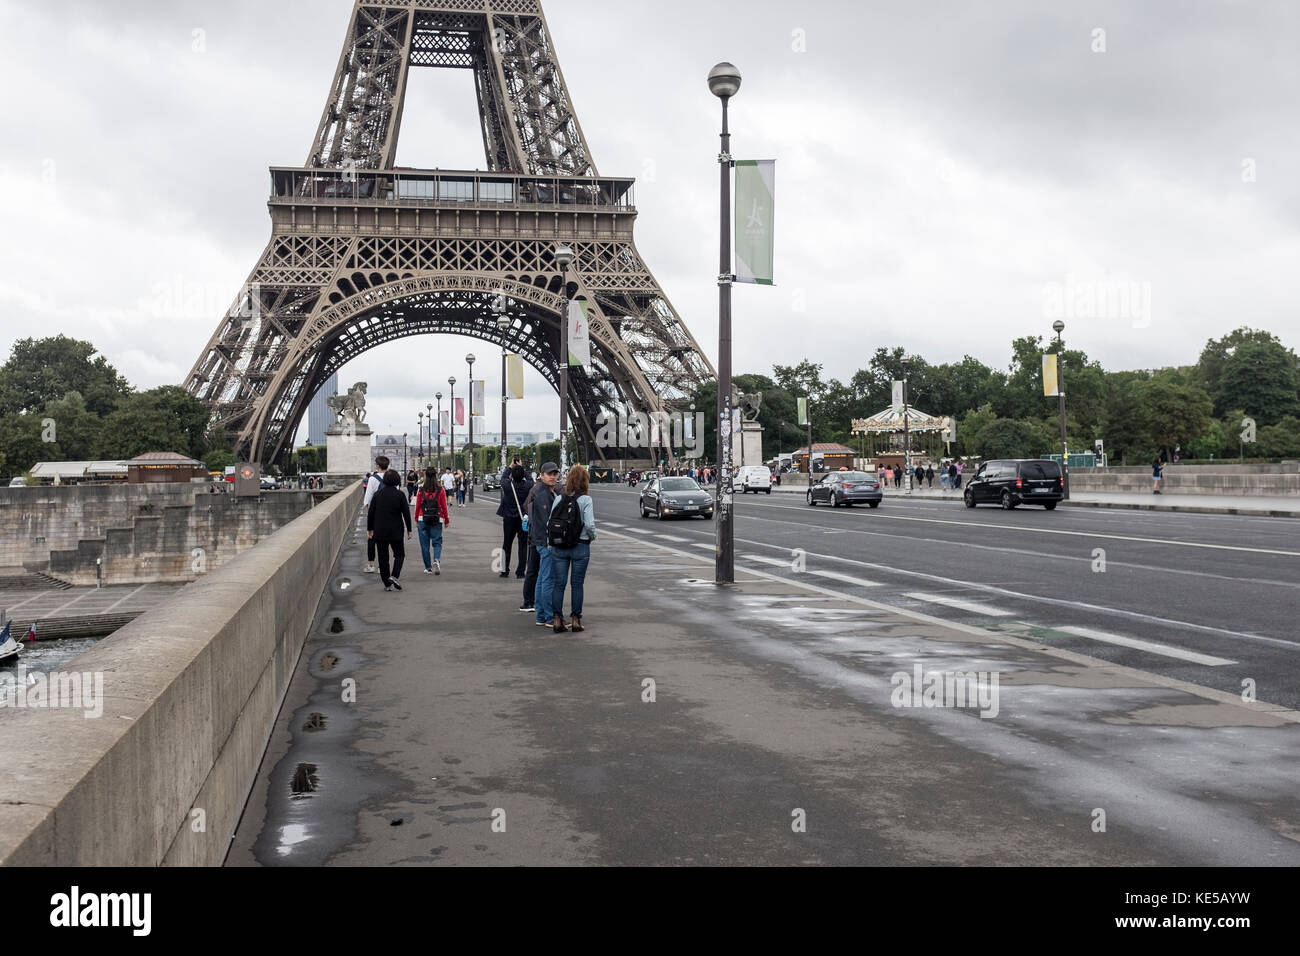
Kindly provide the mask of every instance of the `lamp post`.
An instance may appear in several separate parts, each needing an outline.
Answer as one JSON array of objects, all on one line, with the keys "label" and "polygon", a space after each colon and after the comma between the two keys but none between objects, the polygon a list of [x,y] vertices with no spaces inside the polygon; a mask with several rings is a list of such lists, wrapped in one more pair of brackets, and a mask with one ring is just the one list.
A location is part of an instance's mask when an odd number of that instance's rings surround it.
[{"label": "lamp post", "polygon": [[417,416],[418,420],[418,462],[417,469],[423,469],[424,465],[424,412],[420,411]]},{"label": "lamp post", "polygon": [[408,433],[403,433],[403,482],[406,482],[406,472],[409,470],[408,453],[409,444],[408,439]]},{"label": "lamp post", "polygon": [[473,405],[474,388],[473,371],[473,365],[476,357],[471,353],[465,357],[469,367],[469,377],[467,385],[468,396],[467,400],[469,408],[468,415],[469,438],[468,443],[467,491],[468,503],[472,504],[474,500],[474,454],[473,431],[473,420],[475,412]]},{"label": "lamp post", "polygon": [[568,341],[569,307],[572,301],[572,295],[567,276],[568,269],[575,257],[571,248],[564,244],[556,245],[553,256],[560,268],[565,301],[564,313],[561,318],[560,355],[560,421],[559,432],[560,454],[560,465],[562,473],[567,467],[568,391],[568,370],[569,366]]},{"label": "lamp post", "polygon": [[1065,327],[1064,322],[1058,319],[1053,324],[1052,328],[1056,332],[1058,349],[1057,354],[1057,382],[1059,402],[1060,433],[1062,453],[1062,471],[1063,499],[1068,500],[1070,496],[1068,461],[1068,446],[1066,430],[1066,416],[1065,393],[1063,375],[1063,345],[1061,335]]},{"label": "lamp post", "polygon": [[[428,426],[429,430],[428,437],[428,455],[432,456],[434,443],[433,428],[434,428],[433,407],[432,403],[429,403],[425,406],[428,413]],[[427,458],[425,466],[427,469]]]},{"label": "lamp post", "polygon": [[492,308],[497,317],[496,322],[502,340],[501,367],[501,422],[500,465],[503,473],[507,466],[508,443],[507,436],[507,366],[506,333],[510,326],[510,319],[506,312],[506,299],[503,291],[493,301]]},{"label": "lamp post", "polygon": [[437,403],[437,434],[436,445],[437,449],[436,454],[437,459],[436,466],[440,472],[442,467],[441,460],[442,443],[441,440],[442,436],[441,429],[441,404],[442,394],[439,390],[435,396]]},{"label": "lamp post", "polygon": [[449,399],[450,460],[450,465],[453,472],[455,471],[455,441],[454,437],[455,421],[454,392],[455,377],[451,376],[448,380],[450,390]]},{"label": "lamp post", "polygon": [[[737,93],[741,85],[741,76],[734,64],[723,62],[716,65],[707,76],[710,92],[722,101],[721,149],[718,158],[720,173],[720,246],[718,283],[719,289],[719,339],[717,399],[719,479],[715,493],[715,584],[734,584],[734,545],[732,471],[732,367],[731,344],[731,294],[734,276],[731,272],[730,222],[731,208],[730,174],[732,165],[728,119],[729,99]],[[811,481],[811,447],[810,443],[809,464]]]},{"label": "lamp post", "polygon": [[902,367],[903,383],[902,395],[903,399],[904,429],[904,450],[905,460],[904,464],[905,492],[910,495],[912,488],[912,474],[910,452],[910,421],[907,392],[908,380],[908,360],[904,357],[901,362]]}]

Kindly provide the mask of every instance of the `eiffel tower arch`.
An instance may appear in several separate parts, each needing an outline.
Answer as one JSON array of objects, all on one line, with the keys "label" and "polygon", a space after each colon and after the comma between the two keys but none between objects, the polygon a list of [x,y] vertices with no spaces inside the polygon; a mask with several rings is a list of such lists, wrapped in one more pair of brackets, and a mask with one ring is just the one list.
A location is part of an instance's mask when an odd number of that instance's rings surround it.
[{"label": "eiffel tower arch", "polygon": [[[569,370],[570,412],[575,441],[587,444],[588,457],[643,457],[641,453],[595,447],[595,420],[601,411],[630,406],[647,411],[668,410],[715,372],[642,259],[634,243],[634,179],[600,176],[569,97],[539,0],[357,0],[324,111],[305,166],[271,168],[271,238],[241,292],[185,380],[187,389],[207,404],[215,422],[235,435],[238,454],[269,464],[289,447],[313,394],[343,364],[380,344],[416,334],[453,333],[475,337],[519,353],[558,390],[560,329],[566,294],[552,251],[563,243],[575,252],[568,291],[588,304],[593,367]],[[472,70],[487,161],[486,172],[394,167],[409,70],[415,66]],[[500,332],[491,301],[504,293],[509,327]]]}]

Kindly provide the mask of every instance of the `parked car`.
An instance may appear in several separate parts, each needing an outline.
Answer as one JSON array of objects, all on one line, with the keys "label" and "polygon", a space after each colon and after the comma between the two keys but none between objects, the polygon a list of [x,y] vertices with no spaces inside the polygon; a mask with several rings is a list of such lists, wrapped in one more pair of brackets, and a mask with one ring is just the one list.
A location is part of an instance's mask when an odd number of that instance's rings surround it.
[{"label": "parked car", "polygon": [[22,487],[26,485],[25,479],[21,476],[11,478],[8,487]]},{"label": "parked car", "polygon": [[866,503],[872,508],[878,508],[883,498],[883,493],[878,477],[854,470],[829,473],[820,481],[810,487],[806,495],[807,504],[811,507],[823,501],[834,507],[849,506],[858,503]]},{"label": "parked car", "polygon": [[1025,459],[1021,460],[992,460],[982,463],[973,477],[968,480],[963,495],[966,508],[973,508],[980,504],[998,504],[1007,511],[1021,504],[1040,504],[1047,510],[1053,510],[1064,495],[1063,477],[1060,465],[1052,460]]},{"label": "parked car", "polygon": [[775,477],[766,465],[747,465],[739,469],[733,483],[741,489],[743,494],[751,491],[755,493],[764,492],[770,495]]},{"label": "parked car", "polygon": [[483,476],[482,487],[484,491],[499,490],[501,486],[500,474],[493,472],[489,472]]},{"label": "parked car", "polygon": [[690,477],[665,477],[652,479],[639,497],[639,511],[642,518],[653,515],[661,520],[672,516],[697,517],[712,517],[714,512],[713,498]]}]

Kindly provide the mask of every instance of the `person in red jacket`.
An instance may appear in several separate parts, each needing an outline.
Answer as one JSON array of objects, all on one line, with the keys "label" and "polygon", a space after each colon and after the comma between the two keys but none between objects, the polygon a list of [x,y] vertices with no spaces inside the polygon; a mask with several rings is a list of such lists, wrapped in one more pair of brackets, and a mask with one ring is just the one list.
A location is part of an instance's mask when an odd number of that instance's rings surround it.
[{"label": "person in red jacket", "polygon": [[[449,515],[446,492],[437,475],[436,469],[426,469],[424,482],[416,497],[415,519],[418,525],[420,546],[426,574],[440,575],[440,559],[443,542],[443,525],[449,525]],[[432,561],[429,553],[432,546]]]}]

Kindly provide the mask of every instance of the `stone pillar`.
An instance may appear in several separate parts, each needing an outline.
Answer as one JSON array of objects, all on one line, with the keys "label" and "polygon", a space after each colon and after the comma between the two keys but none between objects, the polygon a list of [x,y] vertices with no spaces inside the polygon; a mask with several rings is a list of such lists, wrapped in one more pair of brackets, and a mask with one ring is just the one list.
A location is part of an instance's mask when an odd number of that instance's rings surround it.
[{"label": "stone pillar", "polygon": [[357,477],[369,474],[374,467],[370,455],[372,430],[367,424],[347,422],[330,425],[326,432],[327,460],[327,475]]},{"label": "stone pillar", "polygon": [[762,439],[763,427],[758,421],[744,421],[740,432],[733,431],[733,465],[736,469],[742,466],[758,465],[765,464],[762,449]]}]

